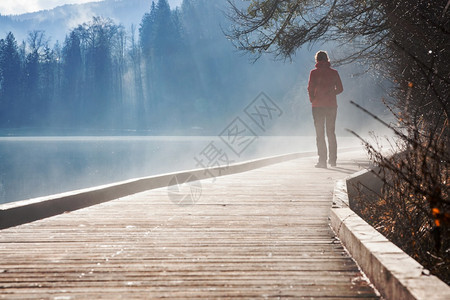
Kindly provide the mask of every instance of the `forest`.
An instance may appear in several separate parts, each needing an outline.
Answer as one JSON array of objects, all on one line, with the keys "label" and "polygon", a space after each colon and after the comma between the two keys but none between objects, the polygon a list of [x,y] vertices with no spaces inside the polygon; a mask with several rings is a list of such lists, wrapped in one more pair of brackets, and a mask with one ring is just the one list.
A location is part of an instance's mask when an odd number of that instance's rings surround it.
[{"label": "forest", "polygon": [[[224,14],[219,1],[185,0],[180,8],[172,10],[166,0],[160,0],[150,6],[138,26],[127,28],[106,17],[93,17],[91,21],[79,25],[68,32],[64,41],[51,44],[45,31],[37,30],[29,32],[27,40],[19,42],[11,31],[0,42],[0,129],[6,134],[36,134],[105,134],[117,132],[148,134],[187,131],[191,134],[216,134],[225,124],[233,113],[240,110],[260,92],[257,82],[275,97],[277,93],[297,79],[295,65],[279,66],[268,60],[250,65],[248,58],[238,54],[222,32],[229,22]],[[266,85],[263,81],[271,77],[276,70],[285,74],[282,86],[275,79]]]},{"label": "forest", "polygon": [[[199,21],[208,22],[205,18],[198,20],[195,14],[216,18],[199,10],[213,10],[209,1],[197,1],[195,6],[186,1],[183,6],[183,14],[178,10],[171,10],[166,0],[160,0],[149,8],[138,28],[131,28],[129,32],[121,25],[108,18],[95,17],[89,22],[81,24],[68,33],[63,44],[49,45],[49,39],[43,31],[31,31],[26,41],[19,43],[11,31],[0,43],[0,128],[55,128],[71,130],[98,129],[106,130],[119,129],[139,129],[158,128],[167,123],[176,128],[178,120],[183,120],[182,126],[193,126],[195,120],[207,117],[213,106],[206,100],[208,91],[201,89],[198,76],[203,73],[205,86],[218,87],[214,80],[221,76],[214,76],[198,65],[194,65],[195,58],[189,45],[217,44],[216,32],[209,32],[202,24],[194,23]],[[222,53],[212,54],[219,49],[211,49],[209,56],[202,59],[214,60]],[[201,105],[203,111],[190,108]],[[170,116],[160,112],[170,109]],[[184,101],[175,101],[181,97]]]},{"label": "forest", "polygon": [[[172,10],[166,0],[149,2],[138,25],[125,26],[111,18],[99,15],[72,28],[61,42],[43,30],[31,30],[23,41],[16,40],[14,32],[5,33],[5,37],[0,40],[0,135],[94,135],[123,134],[158,135],[163,134],[216,135],[260,93],[264,92],[278,102],[284,113],[272,134],[311,134],[312,126],[306,88],[309,71],[314,65],[313,48],[300,49],[294,60],[277,61],[269,57],[262,57],[256,62],[236,49],[226,35],[234,24],[227,14],[228,1],[184,0],[181,6]],[[359,128],[368,123],[366,117],[350,107],[349,100],[353,100],[379,111],[383,109],[380,99],[385,89],[378,84],[377,75],[353,76],[362,69],[354,64],[349,67],[340,69],[345,87],[345,98],[341,99],[342,111],[349,111],[351,118],[341,117],[341,135],[346,127]],[[116,5],[124,11],[132,11],[122,3],[106,2],[112,5]],[[331,50],[341,48],[328,45]]]}]

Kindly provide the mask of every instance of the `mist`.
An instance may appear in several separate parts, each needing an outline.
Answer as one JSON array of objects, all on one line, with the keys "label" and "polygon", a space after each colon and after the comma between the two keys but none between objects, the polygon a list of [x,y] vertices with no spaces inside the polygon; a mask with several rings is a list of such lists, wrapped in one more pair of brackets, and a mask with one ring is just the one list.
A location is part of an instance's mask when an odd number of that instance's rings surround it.
[{"label": "mist", "polygon": [[[329,50],[332,64],[334,44],[326,44],[299,50],[293,61],[276,61],[265,55],[255,62],[236,50],[224,34],[231,24],[224,14],[226,1],[194,1],[186,1],[176,9],[171,9],[166,1],[156,1],[156,5],[143,11],[138,25],[123,26],[120,21],[103,16],[84,19],[85,14],[77,6],[70,14],[71,29],[67,31],[63,42],[52,43],[53,38],[45,31],[33,31],[22,41],[17,40],[13,30],[0,40],[0,115],[0,203],[25,199],[129,179],[180,170],[200,168],[199,158],[205,148],[212,145],[228,158],[222,164],[299,151],[315,151],[314,132],[310,105],[306,89],[309,73],[314,66],[314,54],[318,49]],[[385,113],[381,99],[386,92],[383,82],[359,64],[338,67],[344,86],[344,93],[338,96],[338,109],[337,130],[339,147],[355,146],[355,140],[345,129],[352,129],[363,135],[376,130],[379,125],[349,103],[353,100],[382,117]],[[245,149],[233,149],[221,134],[237,120],[246,126],[249,143]],[[262,96],[276,111],[261,124],[248,113],[255,101],[261,101]],[[126,5],[117,0],[116,6]]]}]

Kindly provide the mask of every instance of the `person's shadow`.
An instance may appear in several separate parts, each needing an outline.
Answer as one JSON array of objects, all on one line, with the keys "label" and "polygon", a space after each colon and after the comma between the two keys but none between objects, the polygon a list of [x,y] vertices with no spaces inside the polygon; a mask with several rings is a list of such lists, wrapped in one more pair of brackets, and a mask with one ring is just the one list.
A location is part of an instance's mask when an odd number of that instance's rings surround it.
[{"label": "person's shadow", "polygon": [[369,169],[374,166],[370,163],[371,162],[360,160],[362,161],[359,161],[355,160],[354,162],[344,163],[339,164],[335,167],[331,167],[329,168],[330,170],[342,173],[349,174],[353,174],[357,172],[359,172],[353,169],[347,168],[344,166],[349,165],[358,165],[360,169],[361,170],[365,169],[365,170]]}]

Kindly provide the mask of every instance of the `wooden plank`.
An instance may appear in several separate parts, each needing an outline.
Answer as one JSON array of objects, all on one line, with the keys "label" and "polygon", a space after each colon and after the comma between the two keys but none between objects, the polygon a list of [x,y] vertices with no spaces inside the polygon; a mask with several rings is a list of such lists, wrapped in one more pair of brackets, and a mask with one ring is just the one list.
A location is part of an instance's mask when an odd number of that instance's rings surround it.
[{"label": "wooden plank", "polygon": [[314,158],[307,157],[242,173],[202,181],[202,196],[194,206],[180,206],[172,203],[167,188],[159,188],[31,223],[0,231],[0,299],[71,299],[164,298],[177,299],[196,298],[269,298],[273,297],[303,299],[358,298],[379,299],[329,228],[328,216],[331,205],[334,181],[360,169],[366,164],[362,150],[341,154],[342,168],[314,169]]}]

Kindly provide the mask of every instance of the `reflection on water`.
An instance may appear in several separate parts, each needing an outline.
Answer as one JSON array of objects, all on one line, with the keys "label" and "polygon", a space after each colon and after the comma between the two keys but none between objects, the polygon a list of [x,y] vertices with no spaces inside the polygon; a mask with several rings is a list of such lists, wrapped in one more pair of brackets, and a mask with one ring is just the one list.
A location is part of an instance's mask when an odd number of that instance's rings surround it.
[{"label": "reflection on water", "polygon": [[[199,168],[198,157],[208,149],[212,142],[217,151],[228,156],[229,161],[237,162],[250,159],[293,152],[315,151],[315,142],[313,137],[259,137],[238,156],[231,149],[224,141],[214,137],[6,137],[0,139],[0,204],[20,200],[43,196],[135,178],[182,170]],[[208,152],[210,156],[214,153]]]}]

